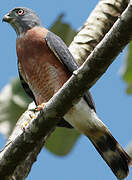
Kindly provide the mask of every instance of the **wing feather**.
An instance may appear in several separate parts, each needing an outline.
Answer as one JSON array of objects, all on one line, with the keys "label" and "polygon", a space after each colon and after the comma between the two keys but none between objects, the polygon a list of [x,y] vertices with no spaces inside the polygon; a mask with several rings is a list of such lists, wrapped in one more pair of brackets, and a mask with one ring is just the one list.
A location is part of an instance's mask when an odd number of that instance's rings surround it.
[{"label": "wing feather", "polygon": [[[73,71],[75,71],[78,67],[78,66],[72,55],[68,49],[66,45],[61,38],[56,35],[53,33],[49,31],[46,36],[45,38],[48,46],[59,60],[60,60],[60,62],[64,64],[67,69],[71,74],[72,76]],[[84,96],[84,98],[90,107],[96,111],[94,102],[92,98],[91,93],[88,91],[87,91]]]},{"label": "wing feather", "polygon": [[18,65],[18,70],[20,81],[21,83],[23,88],[28,96],[32,99],[33,99],[33,100],[37,106],[37,104],[35,98],[35,97],[32,91],[29,87],[30,86],[26,83],[26,79],[25,81],[24,78],[21,73],[21,68],[19,62]]}]

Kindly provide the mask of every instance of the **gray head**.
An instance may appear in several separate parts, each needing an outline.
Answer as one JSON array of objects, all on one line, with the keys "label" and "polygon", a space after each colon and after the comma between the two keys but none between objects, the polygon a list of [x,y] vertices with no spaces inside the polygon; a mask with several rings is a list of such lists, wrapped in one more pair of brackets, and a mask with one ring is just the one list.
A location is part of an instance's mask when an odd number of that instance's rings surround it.
[{"label": "gray head", "polygon": [[32,10],[28,8],[22,7],[17,7],[12,10],[7,14],[3,17],[3,21],[8,22],[15,30],[18,36],[20,36],[26,32],[28,30],[32,28],[37,26],[42,27],[42,24],[39,18],[36,13]]}]

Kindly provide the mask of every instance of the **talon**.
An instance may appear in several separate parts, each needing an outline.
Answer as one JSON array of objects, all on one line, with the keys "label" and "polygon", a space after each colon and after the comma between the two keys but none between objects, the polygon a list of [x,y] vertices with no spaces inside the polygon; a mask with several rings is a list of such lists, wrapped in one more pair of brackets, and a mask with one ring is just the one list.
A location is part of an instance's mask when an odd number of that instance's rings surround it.
[{"label": "talon", "polygon": [[28,119],[24,124],[23,122],[22,129],[24,132],[26,128],[29,124],[31,120],[32,119],[36,118],[35,117],[35,115],[33,114],[29,114],[29,116],[31,119]]},{"label": "talon", "polygon": [[[22,126],[22,130],[25,131],[26,127],[29,125],[30,121],[30,119],[26,121]],[[31,117],[30,114],[29,116]]]},{"label": "talon", "polygon": [[[39,105],[35,108],[31,109],[28,110],[30,111],[36,113],[34,112],[38,112],[44,109],[45,105],[45,103],[43,103]],[[35,118],[32,116],[34,115],[29,114],[31,115],[29,115],[31,119]]]},{"label": "talon", "polygon": [[36,112],[43,110],[45,106],[45,103],[41,103],[43,104],[38,105],[35,109]]},{"label": "talon", "polygon": [[32,120],[35,116],[33,114],[29,114],[29,115]]}]

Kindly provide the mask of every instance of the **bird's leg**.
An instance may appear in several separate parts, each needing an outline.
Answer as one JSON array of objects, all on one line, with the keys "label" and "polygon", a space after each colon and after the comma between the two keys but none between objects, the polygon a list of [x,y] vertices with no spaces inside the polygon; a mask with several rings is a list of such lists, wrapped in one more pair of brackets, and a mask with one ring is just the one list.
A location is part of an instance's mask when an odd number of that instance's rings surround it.
[{"label": "bird's leg", "polygon": [[29,114],[29,118],[30,119],[26,120],[27,121],[22,124],[22,129],[24,132],[26,128],[29,124],[31,120],[35,118],[35,113],[36,113],[44,109],[45,105],[45,103],[43,103],[41,104],[36,107],[34,107],[30,105],[31,106],[27,109],[33,113]]},{"label": "bird's leg", "polygon": [[24,132],[25,130],[28,126],[31,120],[35,118],[35,115],[33,114],[29,114],[29,119],[28,119],[23,123],[21,127]]},{"label": "bird's leg", "polygon": [[45,106],[45,103],[43,103],[39,105],[33,110],[36,112],[43,110]]},{"label": "bird's leg", "polygon": [[37,112],[38,112],[44,109],[46,103],[43,103],[39,105],[34,108],[29,108],[29,111],[33,111],[34,113]]}]

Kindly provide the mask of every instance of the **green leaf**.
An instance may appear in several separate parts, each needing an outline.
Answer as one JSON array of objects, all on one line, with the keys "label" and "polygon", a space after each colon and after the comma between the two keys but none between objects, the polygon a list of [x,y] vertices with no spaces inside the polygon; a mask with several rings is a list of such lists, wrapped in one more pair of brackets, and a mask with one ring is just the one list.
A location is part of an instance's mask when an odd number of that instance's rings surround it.
[{"label": "green leaf", "polygon": [[27,95],[22,87],[22,86],[19,79],[16,79],[11,82],[12,92],[12,99],[14,102],[15,103],[19,106],[23,107],[25,109],[27,108],[28,104],[32,102],[32,99],[27,96]]},{"label": "green leaf", "polygon": [[64,16],[64,14],[61,14],[54,23],[51,27],[50,30],[63,39],[64,41],[67,45],[68,47],[70,44],[77,32],[74,30],[73,30],[69,24],[63,22],[62,20]]},{"label": "green leaf", "polygon": [[11,83],[6,85],[3,89],[0,94],[0,128],[0,132],[6,136],[7,137],[9,136],[12,130],[16,123],[16,122],[22,113],[26,110],[28,105],[31,101],[25,93],[22,87],[21,86],[20,81],[19,79],[15,79],[11,81]]},{"label": "green leaf", "polygon": [[52,134],[46,143],[45,147],[51,152],[57,155],[62,156],[67,155],[72,149],[80,135],[75,129],[58,128],[56,128],[56,129]]},{"label": "green leaf", "polygon": [[132,84],[128,84],[126,91],[126,93],[130,95],[131,93],[132,95]]},{"label": "green leaf", "polygon": [[127,84],[127,88],[126,91],[128,94],[132,94],[132,41],[129,45],[128,49],[128,53],[126,57],[125,64],[123,68],[123,72],[122,75],[124,80]]}]

